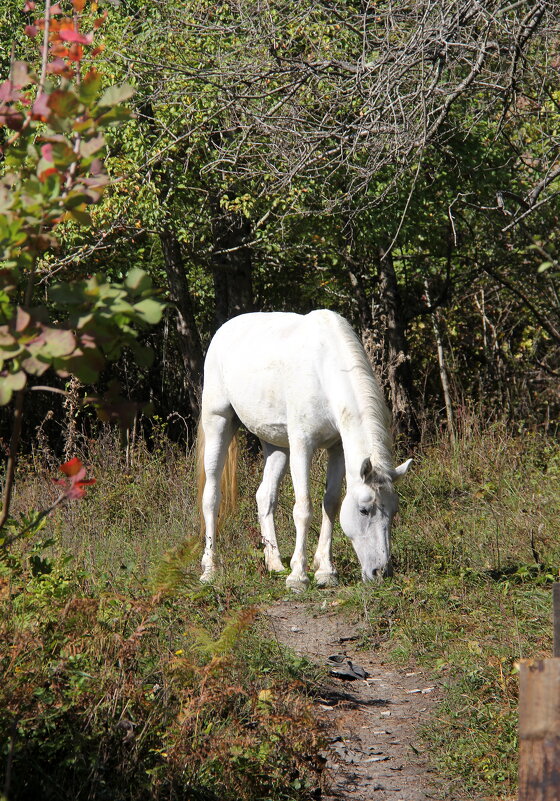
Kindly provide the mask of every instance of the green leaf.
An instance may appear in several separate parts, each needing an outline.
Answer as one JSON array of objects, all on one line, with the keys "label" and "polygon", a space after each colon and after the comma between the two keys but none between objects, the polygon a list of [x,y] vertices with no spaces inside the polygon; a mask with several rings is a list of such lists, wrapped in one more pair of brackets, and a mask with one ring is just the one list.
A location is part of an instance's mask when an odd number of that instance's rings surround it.
[{"label": "green leaf", "polygon": [[134,339],[128,344],[134,355],[136,362],[139,367],[149,367],[153,364],[154,354],[150,348],[138,344]]},{"label": "green leaf", "polygon": [[150,277],[145,271],[136,267],[130,270],[125,279],[124,283],[126,287],[139,293],[146,291],[152,287],[152,281]]},{"label": "green leaf", "polygon": [[49,300],[57,304],[67,304],[78,305],[84,301],[83,286],[79,284],[59,283],[49,288],[48,293]]},{"label": "green leaf", "polygon": [[78,222],[82,225],[89,228],[92,224],[92,220],[90,214],[77,208],[73,208],[69,210],[69,214]]},{"label": "green leaf", "polygon": [[165,304],[158,300],[151,298],[147,298],[134,305],[134,309],[139,315],[142,320],[149,324],[157,324],[161,319]]},{"label": "green leaf", "polygon": [[24,388],[27,380],[27,376],[23,370],[12,373],[8,373],[4,375],[0,375],[0,405],[5,405],[10,402],[13,393]]},{"label": "green leaf", "polygon": [[69,372],[76,376],[83,384],[92,384],[98,379],[100,371],[103,367],[105,362],[101,354],[97,348],[87,348],[82,352],[59,361],[61,362],[55,366],[58,372]]},{"label": "green leaf", "polygon": [[46,341],[44,350],[47,355],[53,358],[70,355],[76,349],[76,340],[74,334],[70,331],[65,329],[47,328],[43,331],[43,335]]},{"label": "green leaf", "polygon": [[123,85],[109,87],[102,95],[98,103],[98,107],[113,107],[131,98],[136,92],[136,88],[129,84],[121,84]]},{"label": "green leaf", "polygon": [[99,193],[96,193],[89,191],[77,191],[69,193],[64,202],[67,209],[72,210],[79,206],[85,204],[89,205],[96,202],[99,197]]},{"label": "green leaf", "polygon": [[78,92],[79,99],[88,107],[92,104],[101,88],[102,80],[102,75],[92,68],[81,82]]},{"label": "green leaf", "polygon": [[101,125],[108,125],[125,120],[130,118],[130,112],[127,108],[120,106],[116,106],[100,116],[97,121]]}]

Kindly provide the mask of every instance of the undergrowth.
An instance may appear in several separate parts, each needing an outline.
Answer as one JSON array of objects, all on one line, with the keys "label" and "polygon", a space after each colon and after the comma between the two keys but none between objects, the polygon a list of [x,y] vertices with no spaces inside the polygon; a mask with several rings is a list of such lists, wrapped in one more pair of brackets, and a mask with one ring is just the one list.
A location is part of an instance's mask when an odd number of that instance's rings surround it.
[{"label": "undergrowth", "polygon": [[[94,442],[85,442],[79,455],[98,482],[84,500],[57,511],[38,541],[21,546],[1,571],[0,650],[3,678],[0,690],[3,783],[11,800],[44,798],[103,799],[304,799],[319,797],[322,778],[321,743],[307,694],[317,677],[310,665],[268,638],[257,611],[286,594],[283,576],[269,576],[264,568],[254,498],[260,478],[261,462],[245,455],[240,464],[241,497],[238,514],[224,525],[218,539],[219,572],[213,586],[199,585],[201,545],[198,534],[193,457],[170,444],[163,433],[125,452],[109,429]],[[514,665],[519,658],[551,654],[550,584],[558,575],[560,544],[557,540],[559,445],[537,435],[510,436],[503,426],[465,432],[455,445],[441,441],[423,449],[400,488],[401,506],[394,530],[395,577],[380,586],[363,585],[354,551],[338,529],[333,552],[340,579],[339,602],[364,616],[365,646],[381,648],[396,661],[434,671],[445,687],[444,701],[424,737],[437,769],[450,780],[450,798],[461,792],[503,798],[515,792],[517,679]],[[52,457],[43,453],[20,465],[15,509],[44,508],[52,498]],[[277,517],[280,548],[287,564],[293,548],[292,488],[285,482]],[[315,510],[319,508],[324,478],[325,458],[318,456],[311,476]],[[311,528],[310,554],[319,531],[318,514]]]},{"label": "undergrowth", "polygon": [[[80,454],[98,480],[85,499],[58,511],[35,542],[20,544],[0,562],[0,741],[0,785],[9,801],[48,799],[217,799],[311,799],[319,796],[324,761],[320,754],[322,742],[312,715],[309,688],[317,671],[267,636],[254,603],[266,601],[266,593],[256,591],[262,576],[252,538],[240,539],[228,578],[209,587],[198,582],[200,550],[197,530],[192,459],[161,438],[149,448],[141,442],[127,459],[109,430]],[[15,510],[46,506],[51,494],[51,472],[42,464],[20,466]],[[241,566],[248,580],[240,579]]]},{"label": "undergrowth", "polygon": [[340,599],[353,609],[361,609],[369,629],[364,645],[382,647],[397,663],[433,670],[444,687],[444,701],[424,733],[432,761],[442,774],[450,778],[449,797],[506,798],[515,795],[517,779],[517,661],[523,658],[552,656],[551,585],[559,577],[560,543],[558,539],[560,454],[557,442],[529,434],[513,438],[500,425],[485,431],[470,431],[454,445],[440,442],[424,449],[401,488],[401,508],[395,529],[394,553],[396,576],[376,589],[357,584],[340,590]]}]

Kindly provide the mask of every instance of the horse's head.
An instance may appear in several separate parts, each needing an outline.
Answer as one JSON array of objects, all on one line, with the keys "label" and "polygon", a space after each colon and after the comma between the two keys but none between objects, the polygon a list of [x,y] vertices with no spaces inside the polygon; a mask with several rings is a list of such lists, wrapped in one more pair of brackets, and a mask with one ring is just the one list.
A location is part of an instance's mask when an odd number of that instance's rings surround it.
[{"label": "horse's head", "polygon": [[351,540],[362,568],[362,577],[364,581],[375,580],[380,581],[384,575],[391,575],[391,527],[393,518],[398,506],[398,499],[393,486],[394,482],[406,474],[412,460],[408,460],[395,469],[388,472],[381,472],[372,467],[371,460],[367,457],[361,466],[360,478],[350,484],[340,510],[340,521],[343,531]]}]

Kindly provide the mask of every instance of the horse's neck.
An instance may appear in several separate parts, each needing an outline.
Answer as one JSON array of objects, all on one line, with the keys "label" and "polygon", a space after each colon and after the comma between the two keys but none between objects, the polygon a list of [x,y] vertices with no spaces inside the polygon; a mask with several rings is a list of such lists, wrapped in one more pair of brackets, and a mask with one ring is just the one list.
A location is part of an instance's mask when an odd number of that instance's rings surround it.
[{"label": "horse's neck", "polygon": [[368,420],[361,415],[358,409],[353,409],[345,406],[341,413],[337,422],[342,442],[345,458],[347,480],[358,480],[359,472],[364,459],[370,458],[375,449],[371,428],[367,424]]},{"label": "horse's neck", "polygon": [[382,402],[378,405],[364,392],[364,388],[354,381],[341,388],[333,399],[332,407],[336,422],[342,441],[345,457],[347,480],[357,480],[364,459],[370,458],[374,466],[382,470],[392,469],[392,453],[388,438],[388,420],[384,421],[384,408]]}]

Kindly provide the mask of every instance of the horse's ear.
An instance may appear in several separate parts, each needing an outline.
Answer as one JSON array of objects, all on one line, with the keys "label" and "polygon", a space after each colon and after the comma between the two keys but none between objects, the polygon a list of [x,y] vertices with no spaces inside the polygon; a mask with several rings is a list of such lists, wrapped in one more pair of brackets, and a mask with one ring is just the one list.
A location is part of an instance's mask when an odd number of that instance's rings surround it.
[{"label": "horse's ear", "polygon": [[376,487],[387,484],[391,481],[392,475],[388,475],[385,473],[380,472],[375,468],[372,465],[370,458],[366,458],[363,462],[360,471],[360,476],[363,482],[370,487]]},{"label": "horse's ear", "polygon": [[360,471],[360,476],[364,483],[370,484],[374,473],[370,458],[368,456],[363,462]]},{"label": "horse's ear", "polygon": [[409,467],[412,462],[412,458],[410,458],[394,469],[391,474],[393,481],[396,481],[403,477],[408,471]]}]

